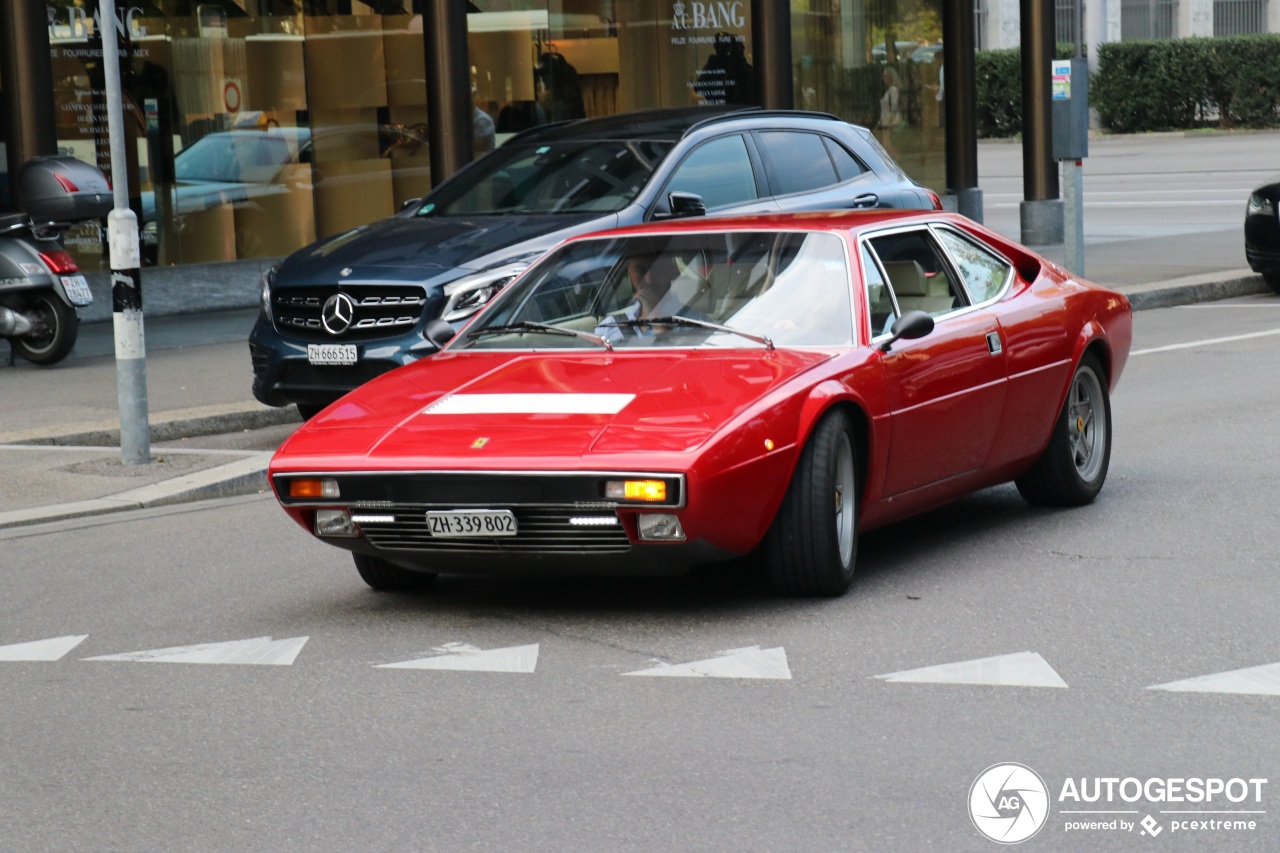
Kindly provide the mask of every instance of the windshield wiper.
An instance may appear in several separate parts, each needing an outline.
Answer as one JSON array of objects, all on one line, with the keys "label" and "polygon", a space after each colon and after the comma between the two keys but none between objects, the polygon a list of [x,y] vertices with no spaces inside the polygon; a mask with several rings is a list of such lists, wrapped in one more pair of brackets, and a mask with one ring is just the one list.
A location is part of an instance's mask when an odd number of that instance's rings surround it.
[{"label": "windshield wiper", "polygon": [[773,342],[769,337],[746,332],[729,326],[682,316],[662,316],[640,319],[625,319],[617,321],[619,326],[637,327],[651,325],[698,327],[737,335],[761,344],[771,351],[775,348]]},{"label": "windshield wiper", "polygon": [[603,346],[612,352],[613,347],[611,342],[604,338],[584,331],[567,328],[531,321],[520,321],[508,324],[486,327],[467,332],[467,337],[473,340],[483,336],[511,333],[537,332],[582,338]]}]

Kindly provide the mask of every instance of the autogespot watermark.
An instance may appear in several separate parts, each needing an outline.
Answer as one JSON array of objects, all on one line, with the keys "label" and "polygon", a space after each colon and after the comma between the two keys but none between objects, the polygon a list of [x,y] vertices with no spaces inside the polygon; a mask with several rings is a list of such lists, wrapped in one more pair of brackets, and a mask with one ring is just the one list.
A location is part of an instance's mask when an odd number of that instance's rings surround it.
[{"label": "autogespot watermark", "polygon": [[[1168,837],[1190,833],[1211,836],[1216,847],[1228,842],[1228,836],[1257,831],[1267,813],[1263,805],[1267,778],[1180,777],[1066,777],[1056,796],[1058,819],[1064,833],[1132,833],[1153,840],[1168,830]],[[1017,844],[1034,836],[1049,822],[1052,798],[1042,777],[1026,765],[1008,762],[987,767],[975,780],[969,792],[969,812],[975,828],[988,839],[1003,844]]]}]

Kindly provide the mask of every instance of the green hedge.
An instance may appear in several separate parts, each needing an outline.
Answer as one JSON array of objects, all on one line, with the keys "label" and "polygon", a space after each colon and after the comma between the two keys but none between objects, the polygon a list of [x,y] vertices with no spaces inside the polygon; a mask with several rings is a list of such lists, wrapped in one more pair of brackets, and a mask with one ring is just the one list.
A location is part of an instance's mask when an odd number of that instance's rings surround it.
[{"label": "green hedge", "polygon": [[[1109,43],[1098,47],[1098,70],[1090,80],[1090,104],[1097,112],[1104,127],[1121,133],[1218,127],[1280,128],[1280,35],[1240,36]],[[1019,49],[977,52],[978,134],[985,137],[1015,136],[1021,132],[1021,75]],[[1058,58],[1071,56],[1070,46],[1058,45]]]},{"label": "green hedge", "polygon": [[[1020,48],[976,52],[975,58],[975,72],[977,80],[977,129],[979,137],[1006,137],[1020,135],[1022,123],[1022,76]],[[1074,56],[1074,45],[1060,43],[1056,45],[1055,58],[1064,59]]]}]

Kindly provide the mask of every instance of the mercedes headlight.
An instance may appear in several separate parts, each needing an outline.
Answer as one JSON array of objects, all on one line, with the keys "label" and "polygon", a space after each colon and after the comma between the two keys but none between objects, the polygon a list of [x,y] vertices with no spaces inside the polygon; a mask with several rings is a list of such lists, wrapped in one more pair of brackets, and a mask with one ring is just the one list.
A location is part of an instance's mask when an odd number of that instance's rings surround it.
[{"label": "mercedes headlight", "polygon": [[1275,203],[1270,199],[1256,192],[1251,194],[1247,207],[1247,215],[1262,215],[1275,217],[1276,213]]},{"label": "mercedes headlight", "polygon": [[529,262],[521,261],[459,279],[445,286],[443,291],[447,301],[441,315],[442,319],[450,323],[457,323],[466,319],[475,314],[506,286],[529,266]]},{"label": "mercedes headlight", "polygon": [[261,308],[268,322],[274,322],[272,313],[271,302],[271,288],[275,281],[277,266],[272,266],[263,272],[260,277],[259,285]]}]

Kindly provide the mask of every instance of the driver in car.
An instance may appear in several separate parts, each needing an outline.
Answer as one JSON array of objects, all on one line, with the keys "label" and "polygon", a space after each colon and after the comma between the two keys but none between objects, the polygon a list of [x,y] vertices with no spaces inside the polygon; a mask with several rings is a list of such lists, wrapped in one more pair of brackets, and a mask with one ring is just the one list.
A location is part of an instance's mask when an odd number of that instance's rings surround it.
[{"label": "driver in car", "polygon": [[596,327],[595,334],[611,342],[621,341],[625,334],[652,335],[666,330],[627,322],[642,320],[649,317],[667,317],[677,315],[704,320],[708,319],[698,312],[688,309],[670,287],[673,281],[680,273],[675,257],[664,253],[647,253],[627,258],[626,269],[636,300],[620,314],[606,316]]}]

